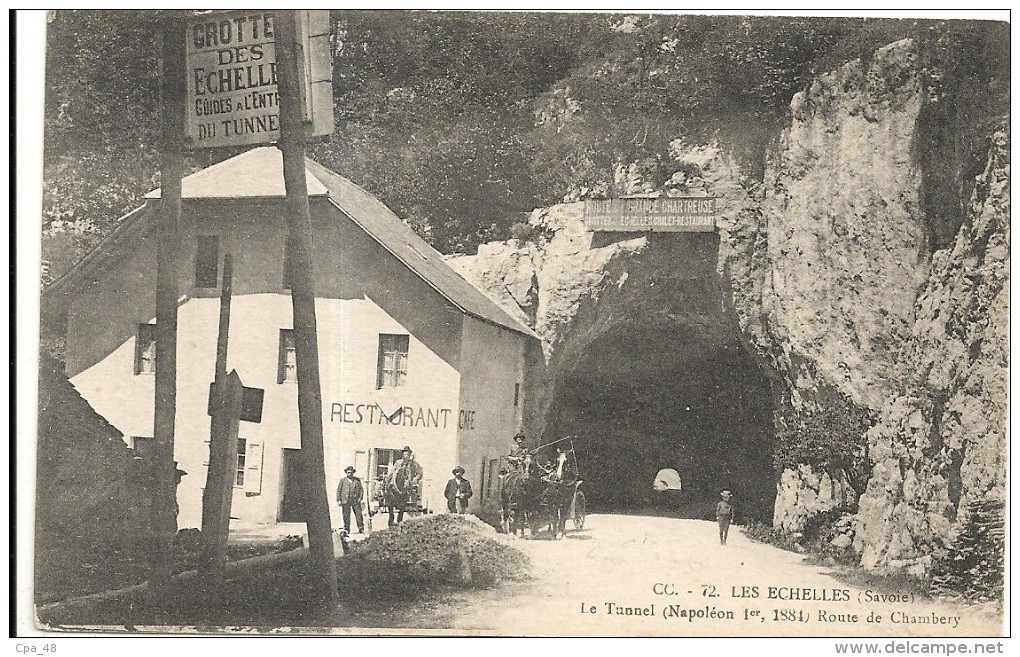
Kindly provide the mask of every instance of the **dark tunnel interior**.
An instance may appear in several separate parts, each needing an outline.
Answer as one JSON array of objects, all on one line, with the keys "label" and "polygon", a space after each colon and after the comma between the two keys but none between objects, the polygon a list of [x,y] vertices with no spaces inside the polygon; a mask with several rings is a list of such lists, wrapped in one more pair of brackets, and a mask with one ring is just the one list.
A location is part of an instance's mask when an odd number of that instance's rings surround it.
[{"label": "dark tunnel interior", "polygon": [[[679,517],[711,519],[722,489],[732,490],[739,521],[759,520],[770,524],[776,492],[772,461],[772,404],[766,377],[738,342],[672,323],[657,323],[645,320],[623,324],[601,336],[586,350],[581,362],[558,386],[546,436],[571,436],[590,511],[659,514]],[[660,468],[675,468],[682,480],[682,491],[653,491],[652,484]]]}]

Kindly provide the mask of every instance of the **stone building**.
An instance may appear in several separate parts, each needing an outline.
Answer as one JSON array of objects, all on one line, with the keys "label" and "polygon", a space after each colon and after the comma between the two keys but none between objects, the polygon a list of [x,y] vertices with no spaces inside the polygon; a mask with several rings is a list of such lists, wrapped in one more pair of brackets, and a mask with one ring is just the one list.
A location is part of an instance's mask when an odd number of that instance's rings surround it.
[{"label": "stone building", "polygon": [[[525,359],[540,346],[534,333],[448,267],[442,257],[377,199],[339,175],[308,159],[306,165],[311,216],[327,485],[332,490],[350,463],[371,486],[409,444],[425,469],[423,502],[430,510],[443,511],[443,486],[455,465],[462,465],[479,493],[471,504],[476,509],[492,495],[496,464],[523,422]],[[178,375],[175,458],[187,474],[178,490],[180,527],[199,526],[210,431],[207,401],[214,370],[223,256],[232,254],[234,274],[228,369],[236,369],[246,386],[265,389],[262,423],[241,422],[232,516],[245,525],[302,520],[301,484],[295,467],[300,451],[291,300],[287,274],[285,197],[280,150],[268,147],[253,149],[183,179],[179,277]],[[155,276],[155,221],[161,191],[148,193],[145,204],[122,219],[117,230],[95,251],[43,293],[43,315],[65,327],[66,373],[85,399],[143,454],[153,435]],[[335,527],[340,511],[332,504]]]}]

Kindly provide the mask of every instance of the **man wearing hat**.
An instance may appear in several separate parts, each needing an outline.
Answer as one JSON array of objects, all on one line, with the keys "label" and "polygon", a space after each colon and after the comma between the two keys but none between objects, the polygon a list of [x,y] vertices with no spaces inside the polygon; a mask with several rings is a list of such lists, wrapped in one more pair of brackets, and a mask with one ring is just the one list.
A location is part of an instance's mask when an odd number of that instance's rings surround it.
[{"label": "man wearing hat", "polygon": [[518,470],[523,470],[523,466],[525,458],[528,454],[528,450],[524,446],[526,438],[524,432],[519,432],[513,439],[515,443],[508,456],[508,460],[513,467]]},{"label": "man wearing hat", "polygon": [[350,534],[350,516],[353,509],[359,533],[364,533],[364,523],[362,509],[362,502],[364,495],[364,490],[361,480],[355,476],[356,469],[349,465],[344,469],[346,476],[341,479],[337,491],[337,502],[341,506],[344,531]]},{"label": "man wearing hat", "polygon": [[[415,460],[412,448],[405,445],[402,451],[402,458],[396,461],[391,469],[387,485],[393,495],[389,507],[389,526],[402,522],[406,507],[420,507],[423,473],[423,467]],[[396,507],[397,515],[394,522],[394,503]]]},{"label": "man wearing hat", "polygon": [[723,490],[721,493],[722,500],[717,504],[716,513],[719,529],[720,543],[725,546],[727,538],[729,526],[734,516],[734,509],[731,503],[732,493],[728,490]]},{"label": "man wearing hat", "polygon": [[445,489],[444,494],[448,502],[448,508],[451,513],[455,513],[462,514],[466,512],[468,505],[468,501],[473,493],[470,483],[463,476],[465,471],[462,467],[458,466],[452,470],[454,478],[448,481]]}]

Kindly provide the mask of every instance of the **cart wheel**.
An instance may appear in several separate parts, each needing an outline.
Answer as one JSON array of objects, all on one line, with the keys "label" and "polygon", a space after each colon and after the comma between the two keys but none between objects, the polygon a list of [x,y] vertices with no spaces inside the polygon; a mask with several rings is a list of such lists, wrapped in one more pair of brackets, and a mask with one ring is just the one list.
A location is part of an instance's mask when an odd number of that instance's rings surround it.
[{"label": "cart wheel", "polygon": [[580,530],[583,529],[586,513],[586,502],[584,494],[582,491],[578,491],[575,498],[574,507],[573,525],[576,530]]}]

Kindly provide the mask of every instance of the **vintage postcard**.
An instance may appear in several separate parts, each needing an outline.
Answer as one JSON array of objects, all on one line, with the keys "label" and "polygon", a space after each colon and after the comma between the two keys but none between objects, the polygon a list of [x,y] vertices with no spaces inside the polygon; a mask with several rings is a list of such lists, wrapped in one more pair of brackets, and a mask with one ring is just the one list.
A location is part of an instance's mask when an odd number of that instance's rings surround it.
[{"label": "vintage postcard", "polygon": [[[1007,584],[1010,217],[1010,25],[1006,16],[770,15],[598,12],[437,12],[318,10],[140,11],[45,11],[40,317],[34,516],[20,529],[34,534],[31,630],[58,637],[84,634],[307,634],[544,637],[852,638],[835,648],[895,652],[1000,652],[1009,633]],[[21,215],[20,231],[41,229]]]}]

